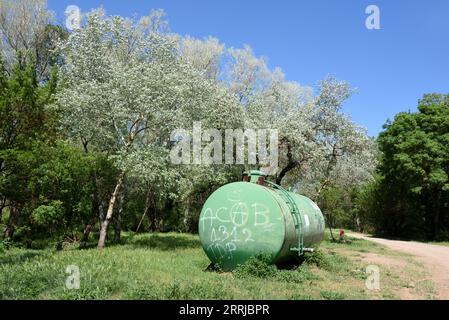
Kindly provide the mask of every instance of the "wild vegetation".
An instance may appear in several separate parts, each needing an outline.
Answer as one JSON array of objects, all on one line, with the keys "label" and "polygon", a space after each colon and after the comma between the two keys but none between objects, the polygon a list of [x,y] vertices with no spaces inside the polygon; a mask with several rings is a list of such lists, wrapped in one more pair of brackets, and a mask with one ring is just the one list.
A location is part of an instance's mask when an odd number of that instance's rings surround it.
[{"label": "wild vegetation", "polygon": [[[395,299],[400,298],[403,290],[408,290],[418,297],[427,298],[432,297],[432,286],[428,283],[416,283],[417,276],[425,276],[423,269],[416,265],[399,270],[393,266],[382,266],[381,273],[388,276],[383,277],[381,291],[368,291],[365,286],[367,260],[360,260],[361,255],[380,253],[398,261],[408,259],[406,255],[401,255],[364,240],[352,239],[352,242],[338,243],[332,242],[329,237],[322,243],[318,252],[308,256],[302,264],[288,269],[280,269],[265,263],[263,256],[255,257],[232,272],[206,271],[210,262],[204,253],[197,236],[189,234],[169,233],[135,234],[125,232],[120,242],[111,244],[103,251],[96,250],[94,240],[89,244],[87,249],[81,250],[69,243],[64,243],[64,251],[57,251],[48,243],[35,244],[33,249],[12,248],[0,254],[0,299]],[[72,265],[79,267],[80,281],[80,288],[76,290],[68,289],[65,284],[70,274],[65,271]]]},{"label": "wild vegetation", "polygon": [[[176,165],[170,161],[170,153],[183,137],[172,137],[173,130],[179,128],[191,133],[193,122],[201,123],[202,127],[216,129],[223,134],[226,129],[277,129],[279,141],[279,170],[269,178],[287,187],[293,187],[320,202],[327,189],[337,182],[346,189],[371,180],[376,161],[375,142],[342,111],[342,104],[354,92],[349,84],[332,76],[320,81],[315,89],[286,80],[281,69],[269,70],[265,58],[256,57],[249,46],[240,49],[227,47],[214,38],[198,39],[178,35],[170,32],[162,11],[157,10],[137,20],[108,15],[100,9],[83,16],[81,28],[69,31],[52,23],[52,14],[46,10],[45,1],[2,1],[0,19],[1,42],[0,75],[0,210],[4,241],[31,248],[35,241],[49,237],[55,239],[57,249],[70,240],[84,247],[94,231],[98,238],[98,247],[103,248],[109,240],[120,240],[121,231],[183,231],[196,232],[199,213],[204,202],[213,190],[226,183],[239,180],[243,170],[256,169],[257,165],[228,164]],[[203,136],[204,146],[212,138]]]},{"label": "wild vegetation", "polygon": [[[363,285],[365,275],[356,259],[348,260],[336,243],[326,242],[322,245],[323,255],[316,253],[295,270],[280,270],[265,263],[263,257],[256,257],[233,273],[203,272],[208,264],[195,236],[201,207],[211,192],[223,184],[239,180],[243,170],[260,168],[255,165],[230,164],[177,165],[170,162],[169,153],[183,137],[171,137],[173,129],[182,128],[190,133],[194,122],[223,132],[227,129],[277,129],[279,136],[279,170],[268,178],[312,198],[322,209],[330,226],[351,228],[391,236],[436,241],[449,241],[449,149],[449,95],[427,94],[418,104],[418,111],[398,114],[377,138],[370,137],[341,110],[354,91],[348,83],[331,76],[318,82],[314,89],[285,79],[282,69],[269,69],[265,58],[257,57],[249,46],[231,49],[215,38],[198,39],[171,33],[160,9],[137,20],[108,15],[100,9],[83,16],[81,28],[72,31],[55,24],[44,0],[2,0],[0,4],[0,226],[1,230],[0,261],[0,298],[215,298],[370,298]],[[82,272],[82,290],[70,291],[63,286],[66,267],[76,263]],[[399,274],[377,297],[392,298],[404,283]],[[358,240],[343,245],[349,252],[380,249]],[[421,295],[431,295],[431,288],[422,288]],[[94,244],[99,248],[109,247],[103,253],[91,248]],[[212,137],[203,137],[205,146]],[[344,284],[339,288],[332,287],[332,283]]]},{"label": "wild vegetation", "polygon": [[397,114],[393,122],[389,122],[384,126],[385,130],[379,135],[378,142],[382,154],[377,179],[365,187],[364,195],[361,199],[360,207],[378,233],[389,236],[427,240],[449,240],[449,143],[449,95],[437,94],[427,94],[420,100],[417,112],[406,112]]}]

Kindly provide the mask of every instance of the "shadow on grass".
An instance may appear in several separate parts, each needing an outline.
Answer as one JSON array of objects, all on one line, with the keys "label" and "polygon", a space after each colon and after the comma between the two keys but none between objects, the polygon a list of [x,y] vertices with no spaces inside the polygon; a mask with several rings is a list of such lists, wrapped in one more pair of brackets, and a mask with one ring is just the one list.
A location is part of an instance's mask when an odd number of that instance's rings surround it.
[{"label": "shadow on grass", "polygon": [[146,237],[142,237],[134,236],[124,240],[123,244],[133,247],[138,248],[143,248],[165,250],[169,250],[187,248],[200,248],[201,246],[199,239],[192,239],[184,236],[178,235],[173,235],[152,234]]},{"label": "shadow on grass", "polygon": [[[137,234],[128,232],[122,234],[120,241],[109,240],[106,244],[106,248],[119,247],[126,247],[129,249],[148,249],[169,250],[187,248],[201,248],[201,244],[199,240],[182,234],[168,233],[169,234],[161,233],[143,233]],[[77,250],[93,250],[97,249],[97,240],[98,236],[94,234],[89,242],[83,247]]]},{"label": "shadow on grass", "polygon": [[367,236],[367,238],[377,238],[389,240],[398,241],[402,241],[409,242],[413,241],[418,242],[425,242],[427,241],[423,238],[415,237],[416,238],[410,237],[403,237],[390,235],[380,234],[375,234]]},{"label": "shadow on grass", "polygon": [[376,238],[389,240],[400,241],[404,241],[408,242],[412,241],[419,242],[427,242],[431,241],[430,239],[426,239],[422,234],[417,233],[406,235],[401,236],[399,235],[392,235],[386,234],[381,231],[375,232],[372,234],[368,234],[355,231],[348,230],[349,233],[356,233],[363,236],[367,238]]},{"label": "shadow on grass", "polygon": [[4,254],[0,255],[0,265],[13,264],[21,264],[27,261],[35,258],[41,255],[41,254],[42,253],[38,252],[27,251],[27,252],[14,253],[7,255]]}]

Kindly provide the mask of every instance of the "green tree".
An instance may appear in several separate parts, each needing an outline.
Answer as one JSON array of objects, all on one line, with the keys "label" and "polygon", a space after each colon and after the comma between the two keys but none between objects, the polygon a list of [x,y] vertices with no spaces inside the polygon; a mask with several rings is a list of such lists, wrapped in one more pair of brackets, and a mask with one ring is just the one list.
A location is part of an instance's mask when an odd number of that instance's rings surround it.
[{"label": "green tree", "polygon": [[378,142],[382,155],[379,170],[381,176],[378,196],[382,202],[383,210],[378,216],[377,230],[391,235],[415,238],[438,239],[449,239],[449,233],[449,95],[433,94],[427,94],[419,103],[417,113],[408,112],[398,114],[392,123],[388,123],[384,126],[385,130],[379,135]]},{"label": "green tree", "polygon": [[[102,218],[98,248],[104,248],[109,225],[113,219],[114,211],[127,178],[133,178],[142,182],[157,183],[175,179],[168,162],[170,147],[170,134],[174,129],[191,127],[194,121],[202,121],[206,125],[217,128],[228,128],[241,119],[241,110],[231,95],[223,88],[218,86],[186,63],[180,60],[177,51],[177,39],[170,35],[156,32],[152,29],[153,23],[147,23],[152,17],[145,17],[138,22],[120,17],[108,17],[98,10],[89,15],[86,26],[71,34],[67,41],[60,47],[65,63],[60,69],[62,86],[57,95],[55,106],[61,117],[62,123],[69,133],[71,138],[104,153],[118,170],[115,186],[110,193],[106,214]],[[163,193],[170,184],[164,183],[165,187],[158,190]]]},{"label": "green tree", "polygon": [[50,115],[46,113],[44,106],[50,101],[55,88],[54,80],[49,81],[44,85],[39,85],[36,75],[35,65],[31,62],[24,64],[16,64],[12,69],[10,76],[8,76],[0,60],[0,191],[0,198],[2,202],[2,207],[8,206],[10,210],[9,220],[5,232],[5,237],[11,237],[18,222],[22,210],[30,196],[27,187],[27,183],[29,179],[29,172],[23,160],[31,149],[34,142],[38,140],[45,141],[52,132],[47,126]]}]

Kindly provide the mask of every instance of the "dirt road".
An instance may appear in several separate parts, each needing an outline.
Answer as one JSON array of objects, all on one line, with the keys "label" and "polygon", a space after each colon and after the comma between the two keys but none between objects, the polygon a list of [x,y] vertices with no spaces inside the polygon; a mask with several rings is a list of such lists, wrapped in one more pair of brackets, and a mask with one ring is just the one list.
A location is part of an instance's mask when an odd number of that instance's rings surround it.
[{"label": "dirt road", "polygon": [[385,246],[393,250],[404,252],[412,255],[426,267],[434,283],[437,299],[449,299],[449,247],[429,244],[411,241],[406,241],[390,240],[372,237],[361,234],[350,232],[348,236],[365,239]]}]

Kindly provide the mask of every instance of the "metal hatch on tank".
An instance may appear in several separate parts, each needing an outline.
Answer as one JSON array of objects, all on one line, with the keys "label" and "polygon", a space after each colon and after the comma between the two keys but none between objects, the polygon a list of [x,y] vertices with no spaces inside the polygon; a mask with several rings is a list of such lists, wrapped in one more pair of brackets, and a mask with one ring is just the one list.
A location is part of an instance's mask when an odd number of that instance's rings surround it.
[{"label": "metal hatch on tank", "polygon": [[324,234],[324,218],[320,209],[313,201],[306,197],[286,190],[280,186],[266,180],[266,176],[261,171],[251,171],[248,173],[244,173],[242,181],[224,185],[211,194],[202,208],[199,221],[199,235],[204,251],[212,262],[220,265],[223,270],[231,270],[236,266],[245,262],[252,256],[261,252],[270,254],[272,258],[271,262],[277,264],[289,261],[301,255],[306,251],[312,251],[312,246],[322,241]]}]

